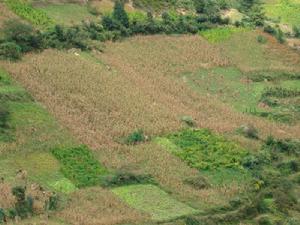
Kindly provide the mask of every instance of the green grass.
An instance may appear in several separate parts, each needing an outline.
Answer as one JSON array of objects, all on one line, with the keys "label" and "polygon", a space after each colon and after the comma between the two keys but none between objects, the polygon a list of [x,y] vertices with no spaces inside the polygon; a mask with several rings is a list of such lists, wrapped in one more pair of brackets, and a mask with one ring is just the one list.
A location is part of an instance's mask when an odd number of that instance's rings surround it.
[{"label": "green grass", "polygon": [[290,25],[299,25],[300,23],[300,2],[296,0],[297,1],[287,0],[282,0],[275,3],[267,3],[265,6],[266,15],[271,18],[278,20],[283,23],[286,23]]},{"label": "green grass", "polygon": [[217,43],[222,42],[231,38],[233,34],[240,32],[244,32],[250,30],[246,28],[228,27],[218,27],[220,28],[216,28],[203,31],[200,31],[199,34],[212,43]]},{"label": "green grass", "polygon": [[58,24],[68,25],[81,23],[82,21],[89,20],[94,20],[97,18],[96,17],[89,13],[87,7],[81,5],[75,4],[51,4],[38,8],[47,15]]},{"label": "green grass", "polygon": [[13,183],[15,180],[16,171],[22,169],[27,171],[29,181],[38,183],[44,187],[54,191],[65,193],[70,193],[76,189],[72,182],[64,177],[60,170],[60,164],[49,151],[57,146],[64,147],[72,146],[76,143],[71,136],[64,131],[42,106],[32,100],[29,94],[12,80],[6,72],[0,69],[0,105],[6,107],[10,114],[9,120],[9,124],[13,129],[10,131],[15,138],[8,142],[0,141],[0,176],[6,180]]},{"label": "green grass", "polygon": [[[290,122],[300,120],[300,115],[297,109],[299,106],[299,96],[292,97],[277,100],[282,103],[277,107],[273,107],[263,108],[259,107],[264,93],[268,89],[283,89],[295,93],[299,92],[300,82],[298,74],[290,74],[278,71],[258,71],[251,73],[243,73],[239,70],[233,67],[229,67],[227,68],[223,68],[203,69],[194,74],[188,73],[182,74],[183,77],[193,89],[203,94],[211,94],[223,102],[232,106],[237,110],[243,112],[249,112],[254,113],[259,112],[259,115],[266,117],[272,120],[278,120],[282,122]],[[265,112],[269,115],[261,115]],[[288,115],[289,119],[285,119],[282,117],[287,117]]]},{"label": "green grass", "polygon": [[21,0],[5,0],[5,4],[16,14],[22,18],[26,19],[27,20],[33,24],[42,27],[46,27],[50,26],[54,24],[52,20],[42,11],[38,9],[33,8],[32,6]]},{"label": "green grass", "polygon": [[68,178],[78,187],[83,187],[96,185],[100,183],[101,174],[102,175],[106,174],[106,171],[94,157],[90,150],[85,146],[77,146],[79,147],[63,148],[56,148],[52,150],[53,155],[61,162],[61,169],[64,175]]},{"label": "green grass", "polygon": [[125,201],[128,205],[134,208],[142,211],[151,215],[153,220],[162,221],[171,220],[183,216],[197,213],[198,211],[174,199],[165,192],[159,188],[153,185],[132,185],[126,186],[116,188],[112,190],[115,194]]},{"label": "green grass", "polygon": [[214,134],[210,131],[205,129],[196,130],[192,129],[187,129],[182,131],[168,135],[166,138],[178,148],[176,150],[172,145],[171,151],[180,158],[186,162],[190,166],[197,169],[202,170],[207,170],[223,168],[241,168],[241,163],[244,157],[248,155],[247,151],[236,144],[232,142],[227,140],[221,136]]}]

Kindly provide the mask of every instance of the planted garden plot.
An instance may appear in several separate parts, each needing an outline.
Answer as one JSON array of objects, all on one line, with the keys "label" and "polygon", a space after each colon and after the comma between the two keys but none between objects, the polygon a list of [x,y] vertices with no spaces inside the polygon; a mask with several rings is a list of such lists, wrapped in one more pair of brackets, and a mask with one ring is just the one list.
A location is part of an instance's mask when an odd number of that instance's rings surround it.
[{"label": "planted garden plot", "polygon": [[174,199],[168,194],[156,186],[152,185],[132,185],[120,187],[113,189],[113,192],[127,203],[129,206],[147,213],[151,215],[153,220],[163,221],[166,220],[170,220],[175,219],[182,216],[198,213],[198,211],[185,204],[178,201]]}]

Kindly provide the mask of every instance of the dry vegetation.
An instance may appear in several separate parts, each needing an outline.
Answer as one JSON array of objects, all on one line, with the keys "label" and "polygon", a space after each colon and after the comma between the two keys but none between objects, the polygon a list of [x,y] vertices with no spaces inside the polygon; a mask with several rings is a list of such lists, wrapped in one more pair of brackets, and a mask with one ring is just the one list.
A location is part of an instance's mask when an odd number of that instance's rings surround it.
[{"label": "dry vegetation", "polygon": [[[185,72],[194,72],[201,68],[208,68],[216,66],[230,66],[244,48],[236,46],[239,52],[233,52],[224,58],[224,54],[230,47],[227,42],[224,46],[210,45],[199,36],[152,36],[150,37],[135,37],[122,42],[108,43],[104,53],[94,53],[93,57],[80,53],[49,50],[39,54],[28,54],[21,62],[15,63],[2,62],[3,67],[18,81],[24,85],[36,99],[42,102],[52,114],[82,142],[89,145],[98,155],[101,162],[108,168],[120,169],[124,167],[153,175],[163,188],[173,193],[179,200],[192,202],[197,205],[205,208],[223,204],[236,194],[243,191],[243,187],[234,184],[227,186],[202,190],[196,190],[183,183],[184,178],[197,174],[196,170],[190,168],[183,162],[156,144],[152,143],[131,147],[120,145],[115,141],[119,138],[127,135],[137,128],[143,129],[147,135],[157,135],[180,129],[182,125],[180,121],[181,116],[188,115],[195,119],[198,126],[212,129],[217,132],[229,132],[234,130],[242,124],[251,123],[265,135],[272,134],[278,137],[300,137],[300,124],[292,126],[276,124],[269,121],[244,114],[235,111],[212,96],[202,96],[194,92],[184,83],[178,79],[178,75]],[[100,188],[79,190],[72,197],[71,205],[64,210],[61,215],[73,224],[109,224],[139,220],[144,217],[125,207],[109,192]],[[280,61],[275,57],[260,68],[268,68],[271,62],[283,69],[291,65],[295,66],[298,61],[289,60],[284,64],[276,64]],[[251,56],[247,55],[238,62],[238,67],[247,70],[253,65],[245,63]],[[278,47],[278,51],[296,58],[295,54],[289,51]],[[273,50],[266,48],[261,56],[265,58],[269,57]]]},{"label": "dry vegetation", "polygon": [[136,211],[130,208],[125,204],[120,201],[116,196],[109,191],[101,188],[87,188],[89,189],[84,189],[77,192],[72,195],[72,200],[67,208],[61,212],[58,216],[64,218],[69,224],[78,225],[108,225],[124,223],[138,223],[142,221],[148,217],[147,215],[143,215]]},{"label": "dry vegetation", "polygon": [[0,3],[0,27],[2,27],[2,26],[5,21],[5,20],[17,18],[17,16],[12,13],[12,12],[8,10],[6,6],[2,3]]},{"label": "dry vegetation", "polygon": [[[279,43],[275,38],[259,31],[254,32],[253,32],[238,33],[240,34],[233,35],[233,37],[227,41],[219,45],[223,50],[224,57],[230,58],[230,63],[236,66],[243,71],[260,70],[282,70],[291,71],[295,70],[300,71],[300,57],[299,53],[290,49],[287,45],[283,45]],[[262,35],[266,37],[268,41],[267,44],[263,45],[255,41],[258,35]]]}]

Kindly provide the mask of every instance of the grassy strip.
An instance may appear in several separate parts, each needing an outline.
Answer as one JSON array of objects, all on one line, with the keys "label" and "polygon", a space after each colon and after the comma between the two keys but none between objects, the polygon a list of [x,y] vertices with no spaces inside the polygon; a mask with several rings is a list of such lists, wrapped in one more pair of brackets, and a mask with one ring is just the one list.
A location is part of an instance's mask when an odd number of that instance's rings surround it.
[{"label": "grassy strip", "polygon": [[206,129],[195,130],[193,129],[189,129],[176,133],[172,134],[166,137],[179,148],[173,152],[179,157],[183,160],[187,162],[191,167],[204,170],[222,168],[240,168],[243,160],[248,154],[246,150],[240,147],[236,144],[232,142],[227,140],[221,136],[213,134],[212,132]]},{"label": "grassy strip", "polygon": [[174,219],[183,216],[197,213],[198,211],[172,198],[165,192],[156,186],[152,185],[132,185],[120,187],[113,189],[113,192],[125,201],[128,205],[132,206],[132,207],[150,214],[154,220],[162,221]]},{"label": "grassy strip", "polygon": [[85,146],[78,146],[80,147],[66,148],[57,148],[52,150],[52,152],[57,159],[61,162],[62,168],[61,168],[64,175],[74,183],[78,188],[96,185],[96,184],[100,184],[100,179],[102,175],[106,173],[106,171],[94,157],[90,150]]},{"label": "grassy strip", "polygon": [[47,16],[48,15],[41,10],[37,9],[36,9],[32,7],[28,4],[20,0],[6,0],[5,3],[12,11],[21,17],[29,21],[35,25],[45,27],[47,27],[54,24],[54,22]]}]

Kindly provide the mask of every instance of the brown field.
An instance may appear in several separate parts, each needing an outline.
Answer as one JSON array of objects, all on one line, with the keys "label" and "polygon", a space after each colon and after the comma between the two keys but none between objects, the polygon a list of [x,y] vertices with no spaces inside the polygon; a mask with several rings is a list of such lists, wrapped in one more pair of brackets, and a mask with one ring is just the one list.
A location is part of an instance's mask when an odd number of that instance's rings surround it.
[{"label": "brown field", "polygon": [[74,225],[108,225],[124,223],[139,223],[149,217],[140,213],[134,210],[129,208],[126,204],[123,203],[115,196],[109,191],[101,188],[87,188],[89,189],[84,189],[77,192],[72,195],[72,200],[68,206],[61,212],[57,216],[61,218],[64,218],[67,223]]},{"label": "brown field", "polygon": [[17,18],[17,16],[7,9],[8,8],[4,5],[5,4],[0,2],[0,28],[2,27],[4,22],[9,19],[13,19]]},{"label": "brown field", "polygon": [[[232,52],[228,43],[221,45],[211,45],[198,36],[151,36],[147,37],[136,37],[114,43],[107,43],[104,53],[93,53],[93,58],[81,53],[77,55],[72,51],[66,52],[54,50],[48,50],[38,54],[27,54],[23,60],[17,63],[2,62],[1,64],[16,80],[24,85],[36,99],[45,105],[50,112],[82,142],[90,146],[105,166],[114,169],[126,168],[132,170],[136,170],[153,175],[163,188],[175,195],[180,201],[186,201],[203,208],[223,204],[236,194],[244,190],[244,187],[233,184],[229,187],[222,187],[203,190],[195,190],[183,183],[184,178],[197,174],[196,170],[190,168],[183,162],[153,142],[133,147],[124,146],[117,143],[117,139],[130,133],[134,130],[140,128],[144,130],[147,135],[154,136],[177,130],[183,126],[179,118],[184,115],[189,115],[194,118],[198,126],[208,128],[221,133],[233,131],[241,125],[247,123],[253,124],[265,136],[272,134],[280,138],[293,137],[300,137],[300,125],[289,126],[275,123],[259,118],[234,111],[230,106],[223,104],[217,99],[208,95],[200,95],[192,90],[180,79],[178,75],[185,72],[194,72],[201,68],[208,68],[216,66],[232,66],[232,61],[236,59],[238,52]],[[131,221],[144,218],[135,212],[118,204],[116,199],[108,191],[98,188],[80,190],[75,193],[70,204],[61,214],[69,223],[88,224],[110,224]],[[273,50],[266,47],[259,57],[266,60],[272,55],[272,59],[258,68],[246,63],[246,59],[254,56],[246,53],[254,49],[240,46],[239,50],[244,54],[237,66],[243,70],[267,68],[270,62],[275,63],[280,62]],[[297,69],[297,59],[295,54],[284,47],[277,50],[296,60],[288,60],[282,64],[275,64],[281,69],[287,69],[289,65]],[[232,53],[224,57],[226,51]]]}]

